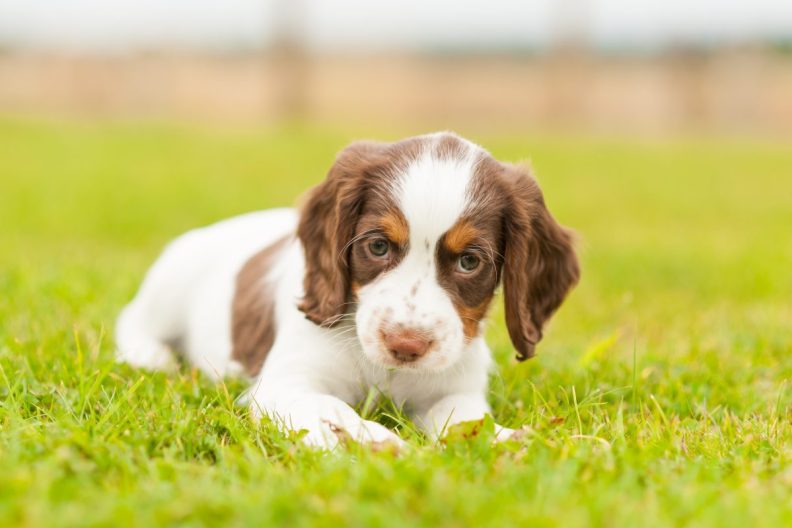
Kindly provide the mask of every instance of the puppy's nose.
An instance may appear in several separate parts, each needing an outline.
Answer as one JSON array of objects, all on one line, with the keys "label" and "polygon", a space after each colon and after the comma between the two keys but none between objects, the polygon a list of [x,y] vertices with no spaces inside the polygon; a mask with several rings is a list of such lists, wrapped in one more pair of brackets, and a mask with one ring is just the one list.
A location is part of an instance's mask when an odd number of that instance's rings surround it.
[{"label": "puppy's nose", "polygon": [[384,344],[395,359],[404,362],[412,362],[417,360],[426,354],[433,342],[420,333],[413,331],[398,331],[384,334]]}]

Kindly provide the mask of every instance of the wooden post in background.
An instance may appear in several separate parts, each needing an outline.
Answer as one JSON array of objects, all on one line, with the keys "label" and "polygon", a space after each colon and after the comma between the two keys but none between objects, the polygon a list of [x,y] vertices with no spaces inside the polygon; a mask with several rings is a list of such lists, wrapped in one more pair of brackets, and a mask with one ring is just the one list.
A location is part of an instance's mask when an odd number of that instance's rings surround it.
[{"label": "wooden post in background", "polygon": [[298,122],[306,118],[309,111],[308,95],[309,77],[309,59],[304,36],[305,10],[304,0],[273,0],[273,35],[271,47],[272,68],[270,82],[274,82],[275,105],[275,116],[279,122]]}]

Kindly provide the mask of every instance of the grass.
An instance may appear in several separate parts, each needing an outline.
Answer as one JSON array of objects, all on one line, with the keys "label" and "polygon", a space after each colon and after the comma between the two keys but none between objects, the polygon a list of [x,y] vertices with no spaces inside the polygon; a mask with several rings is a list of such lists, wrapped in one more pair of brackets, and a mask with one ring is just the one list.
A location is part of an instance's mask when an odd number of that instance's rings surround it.
[{"label": "grass", "polygon": [[303,127],[261,130],[227,130],[159,124],[44,122],[0,118],[0,526],[250,525],[435,526],[679,526],[780,526],[792,524],[792,237],[792,150],[771,142],[704,139],[657,142],[561,137],[474,137],[500,158],[517,159],[530,155],[554,214],[580,233],[584,280],[554,320],[536,359],[517,365],[498,308],[488,334],[499,363],[490,394],[496,418],[508,426],[527,426],[521,441],[491,447],[491,431],[455,435],[443,446],[430,444],[387,404],[365,412],[400,429],[413,448],[401,456],[350,446],[344,453],[314,453],[265,424],[252,424],[233,402],[245,387],[237,381],[215,386],[186,368],[177,377],[146,373],[114,364],[111,329],[118,310],[132,295],[148,264],[167,240],[186,229],[244,211],[289,203],[324,173],[336,150],[357,135],[396,139],[398,132],[359,134]]}]

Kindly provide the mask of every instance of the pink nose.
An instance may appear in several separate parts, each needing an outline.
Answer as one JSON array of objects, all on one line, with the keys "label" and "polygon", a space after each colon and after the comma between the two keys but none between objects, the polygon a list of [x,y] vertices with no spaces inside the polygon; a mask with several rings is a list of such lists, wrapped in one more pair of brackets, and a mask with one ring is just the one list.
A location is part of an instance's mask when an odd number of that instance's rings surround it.
[{"label": "pink nose", "polygon": [[402,362],[414,362],[426,354],[433,342],[417,332],[408,330],[404,331],[398,331],[391,333],[386,333],[383,335],[385,345],[393,357]]}]

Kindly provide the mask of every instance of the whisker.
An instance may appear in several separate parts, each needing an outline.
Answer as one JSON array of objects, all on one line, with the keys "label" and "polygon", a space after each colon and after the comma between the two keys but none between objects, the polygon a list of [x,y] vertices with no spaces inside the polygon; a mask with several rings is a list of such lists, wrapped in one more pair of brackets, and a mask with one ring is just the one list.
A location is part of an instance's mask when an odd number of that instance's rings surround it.
[{"label": "whisker", "polygon": [[486,247],[479,245],[471,245],[470,248],[479,250],[485,253],[490,263],[495,264],[496,260],[495,256],[503,258],[503,257],[499,252],[495,251],[489,241],[484,241],[487,245]]},{"label": "whisker", "polygon": [[378,230],[374,228],[367,230],[354,237],[349,241],[345,245],[339,253],[338,258],[342,258],[344,256],[351,245],[360,240],[371,234],[378,232]]}]

